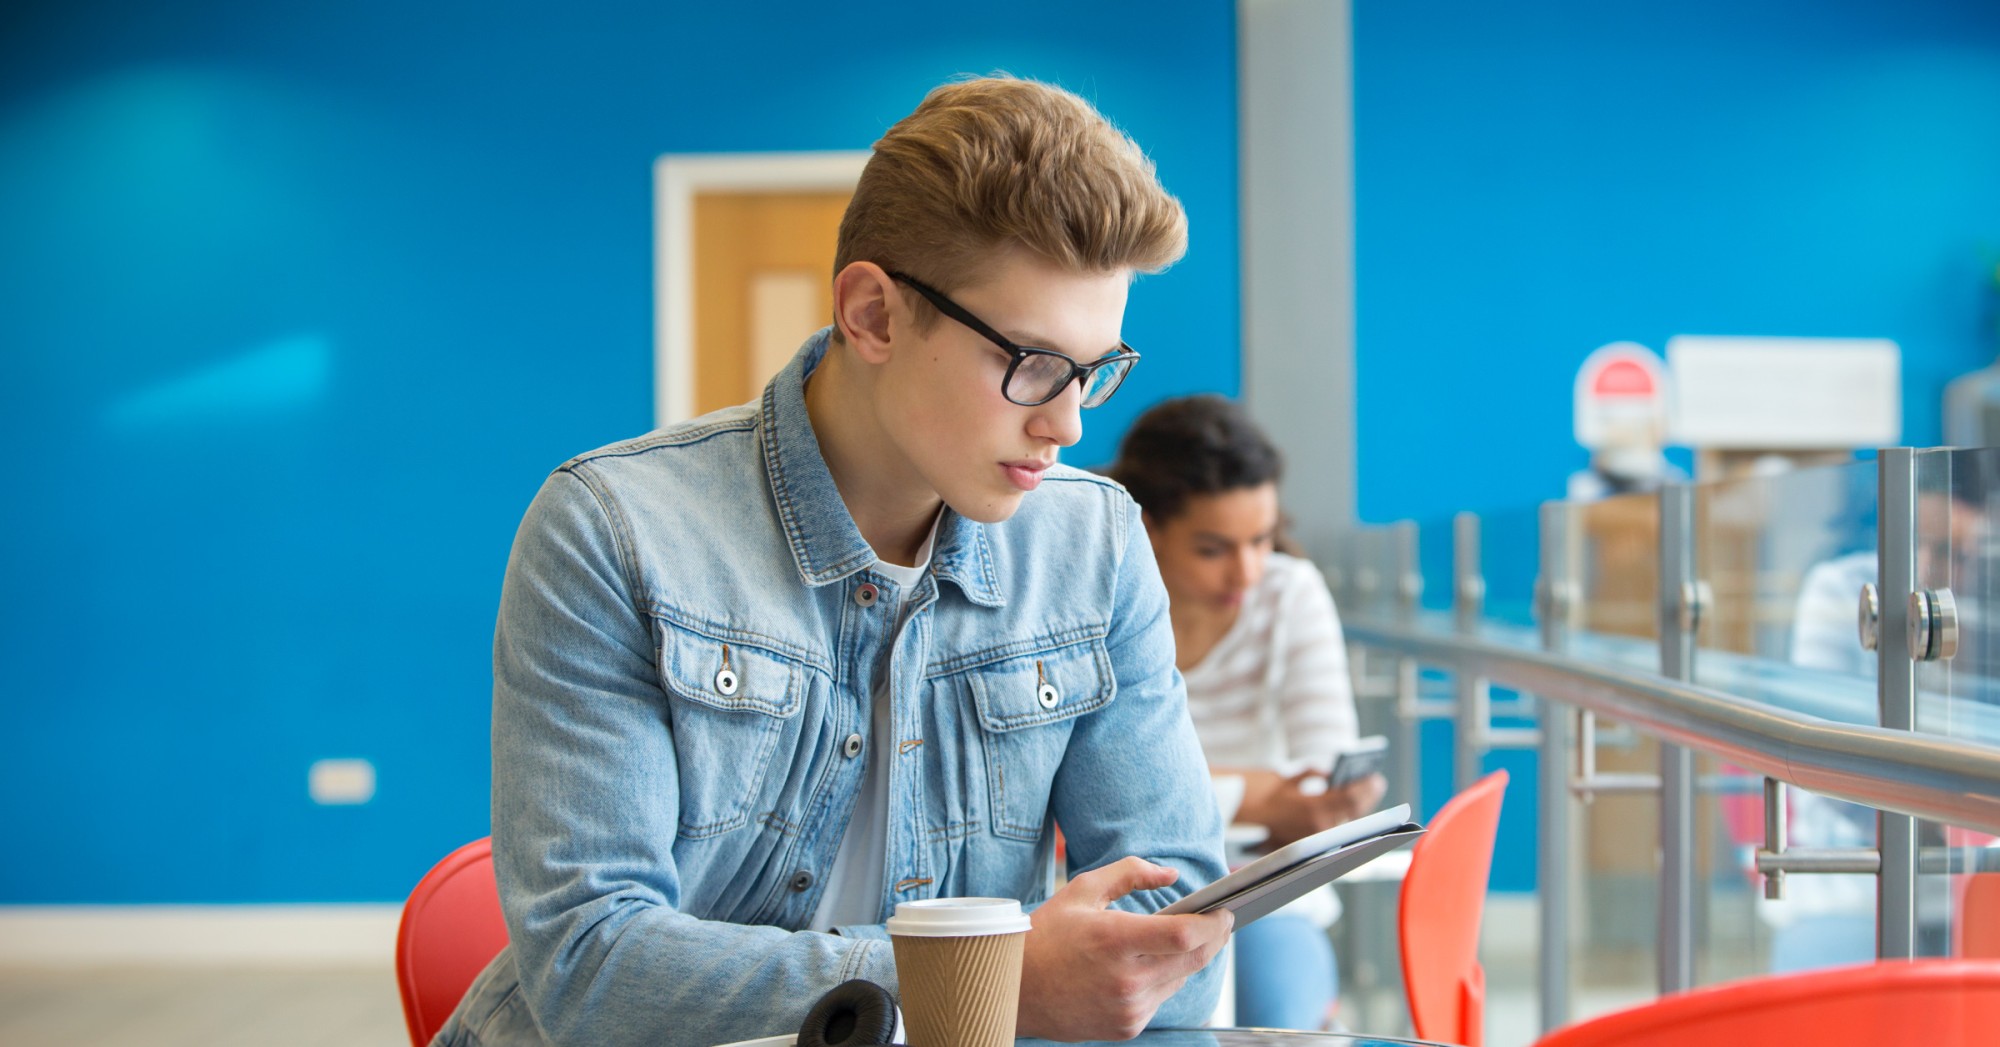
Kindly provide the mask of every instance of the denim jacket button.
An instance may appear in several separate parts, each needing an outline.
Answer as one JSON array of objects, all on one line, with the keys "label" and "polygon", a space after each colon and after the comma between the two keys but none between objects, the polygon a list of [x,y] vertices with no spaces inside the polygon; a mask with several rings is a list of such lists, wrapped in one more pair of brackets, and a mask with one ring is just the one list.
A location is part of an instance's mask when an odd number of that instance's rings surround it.
[{"label": "denim jacket button", "polygon": [[1045,683],[1039,686],[1037,695],[1040,705],[1046,709],[1053,709],[1060,703],[1060,695],[1053,685]]},{"label": "denim jacket button", "polygon": [[879,590],[873,583],[863,583],[856,590],[854,596],[855,602],[864,608],[873,606],[879,597]]},{"label": "denim jacket button", "polygon": [[810,871],[799,871],[791,880],[790,887],[795,892],[804,892],[812,886],[814,879]]},{"label": "denim jacket button", "polygon": [[863,737],[858,732],[850,735],[845,739],[843,749],[844,755],[850,759],[859,756],[864,747]]},{"label": "denim jacket button", "polygon": [[734,695],[738,689],[739,681],[735,673],[727,669],[723,669],[717,673],[714,681],[716,690],[725,697]]}]

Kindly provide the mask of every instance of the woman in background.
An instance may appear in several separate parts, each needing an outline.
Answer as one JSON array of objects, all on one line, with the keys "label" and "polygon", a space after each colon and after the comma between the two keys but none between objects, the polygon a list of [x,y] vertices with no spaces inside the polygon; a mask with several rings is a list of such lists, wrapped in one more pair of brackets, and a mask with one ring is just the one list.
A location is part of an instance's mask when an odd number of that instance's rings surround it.
[{"label": "woman in background", "polygon": [[[1177,665],[1185,677],[1189,708],[1214,777],[1240,777],[1244,787],[1234,820],[1266,826],[1269,846],[1281,846],[1373,810],[1385,791],[1385,780],[1374,774],[1338,788],[1325,788],[1325,774],[1334,755],[1357,740],[1356,717],[1340,625],[1323,576],[1309,561],[1282,552],[1277,487],[1282,467],[1280,454],[1238,404],[1214,395],[1165,401],[1144,413],[1126,434],[1110,473],[1139,503],[1169,596]],[[1337,968],[1327,931],[1339,914],[1332,888],[1324,888],[1236,933],[1237,1023],[1246,1026],[1319,1030],[1327,1025],[1337,997]]]}]

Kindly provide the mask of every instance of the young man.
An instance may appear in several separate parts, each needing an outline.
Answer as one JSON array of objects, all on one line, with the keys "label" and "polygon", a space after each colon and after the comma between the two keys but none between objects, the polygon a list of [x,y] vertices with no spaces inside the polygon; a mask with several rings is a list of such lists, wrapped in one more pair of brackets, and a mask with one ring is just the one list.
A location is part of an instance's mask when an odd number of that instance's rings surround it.
[{"label": "young man", "polygon": [[[878,143],[839,231],[834,326],[813,336],[758,400],[583,456],[556,470],[527,512],[510,559],[495,638],[493,851],[511,943],[481,975],[439,1037],[441,1044],[709,1045],[793,1031],[820,994],[851,977],[897,986],[883,923],[899,901],[944,896],[1014,896],[1033,908],[1019,1014],[1020,1034],[1069,1040],[1129,1037],[1151,1024],[1201,1025],[1219,988],[1205,967],[1230,932],[1229,916],[1150,915],[1221,874],[1220,826],[1176,669],[1165,595],[1135,506],[1113,483],[1055,463],[1080,434],[1080,409],[1108,397],[1136,358],[1119,336],[1131,276],[1167,266],[1184,250],[1185,218],[1136,147],[1077,97],[1034,82],[991,78],[941,87]],[[1056,825],[1062,826],[1073,879],[1050,895]]]}]

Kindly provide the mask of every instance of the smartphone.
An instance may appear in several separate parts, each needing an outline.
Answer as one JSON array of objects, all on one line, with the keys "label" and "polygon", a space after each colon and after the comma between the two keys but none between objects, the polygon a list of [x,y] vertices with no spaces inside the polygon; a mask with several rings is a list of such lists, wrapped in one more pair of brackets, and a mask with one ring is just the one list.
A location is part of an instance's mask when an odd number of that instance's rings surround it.
[{"label": "smartphone", "polygon": [[1388,741],[1387,736],[1377,735],[1362,738],[1336,754],[1328,778],[1328,788],[1341,787],[1367,775],[1381,773],[1386,764]]}]

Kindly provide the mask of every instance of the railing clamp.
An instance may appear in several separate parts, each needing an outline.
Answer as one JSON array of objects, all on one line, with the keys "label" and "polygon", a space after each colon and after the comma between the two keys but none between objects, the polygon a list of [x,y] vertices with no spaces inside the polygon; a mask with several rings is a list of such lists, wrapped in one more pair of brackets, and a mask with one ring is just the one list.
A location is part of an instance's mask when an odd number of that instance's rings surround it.
[{"label": "railing clamp", "polygon": [[1951,659],[1956,654],[1959,638],[1959,627],[1954,598],[1948,587],[1934,590],[1927,589],[1910,593],[1908,607],[1908,642],[1912,659],[1916,661],[1938,661]]},{"label": "railing clamp", "polygon": [[1705,615],[1714,603],[1713,591],[1709,583],[1703,580],[1694,580],[1681,583],[1678,610],[1679,625],[1683,633],[1690,636],[1696,634]]},{"label": "railing clamp", "polygon": [[1863,583],[1860,591],[1858,613],[1858,631],[1860,647],[1867,651],[1875,651],[1878,646],[1880,634],[1881,604],[1879,591],[1875,583]]}]

